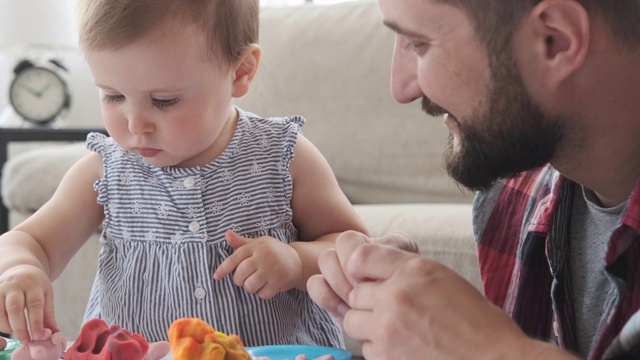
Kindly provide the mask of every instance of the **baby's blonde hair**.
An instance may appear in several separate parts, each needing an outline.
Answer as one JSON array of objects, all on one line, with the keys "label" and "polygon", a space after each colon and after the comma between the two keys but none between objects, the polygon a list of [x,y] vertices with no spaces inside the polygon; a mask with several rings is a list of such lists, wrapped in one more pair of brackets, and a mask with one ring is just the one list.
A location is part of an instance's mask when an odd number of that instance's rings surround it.
[{"label": "baby's blonde hair", "polygon": [[[258,42],[259,22],[259,0],[79,0],[80,26],[80,46],[85,53],[94,51],[119,49],[153,33],[168,24],[179,26],[193,26],[202,31],[208,45],[206,54],[230,64],[234,62],[246,46]],[[166,30],[164,35],[171,35]]]}]

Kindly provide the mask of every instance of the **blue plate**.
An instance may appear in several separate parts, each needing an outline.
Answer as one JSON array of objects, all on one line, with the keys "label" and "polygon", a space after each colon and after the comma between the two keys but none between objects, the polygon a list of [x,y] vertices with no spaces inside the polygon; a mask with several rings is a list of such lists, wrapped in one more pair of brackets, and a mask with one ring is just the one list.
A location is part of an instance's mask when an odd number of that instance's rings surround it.
[{"label": "blue plate", "polygon": [[306,355],[309,360],[312,360],[323,355],[332,355],[335,360],[350,360],[352,356],[350,352],[345,350],[331,347],[304,345],[267,345],[269,346],[248,347],[247,350],[251,356],[255,358],[260,356],[269,357],[270,360],[294,360],[297,355]]}]

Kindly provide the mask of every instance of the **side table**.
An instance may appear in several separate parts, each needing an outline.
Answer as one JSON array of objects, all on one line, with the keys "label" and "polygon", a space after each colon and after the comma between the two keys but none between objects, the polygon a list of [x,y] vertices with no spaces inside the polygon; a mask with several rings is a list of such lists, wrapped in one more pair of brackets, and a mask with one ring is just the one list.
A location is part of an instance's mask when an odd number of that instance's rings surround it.
[{"label": "side table", "polygon": [[[105,129],[81,128],[0,128],[0,178],[1,178],[4,165],[7,160],[9,143],[12,142],[31,142],[44,141],[48,142],[52,141],[75,142],[85,141],[87,135],[91,132],[99,132],[107,134]],[[4,233],[9,230],[9,213],[3,202],[1,188],[0,191],[0,234]]]}]

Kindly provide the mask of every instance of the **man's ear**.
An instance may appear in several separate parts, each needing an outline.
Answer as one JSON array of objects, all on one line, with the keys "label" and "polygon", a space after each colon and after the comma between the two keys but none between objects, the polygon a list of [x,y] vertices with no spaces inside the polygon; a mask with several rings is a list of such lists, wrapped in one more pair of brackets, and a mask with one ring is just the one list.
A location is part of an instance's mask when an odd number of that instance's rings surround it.
[{"label": "man's ear", "polygon": [[259,66],[261,55],[261,48],[256,44],[249,44],[243,51],[239,57],[235,67],[232,96],[237,98],[245,95],[249,90],[252,82],[257,72]]},{"label": "man's ear", "polygon": [[533,48],[539,61],[540,70],[547,74],[547,80],[556,85],[560,83],[580,68],[583,64],[587,55],[590,43],[590,35],[591,27],[587,10],[576,0],[543,0],[533,8],[529,15],[529,20],[532,32]]}]

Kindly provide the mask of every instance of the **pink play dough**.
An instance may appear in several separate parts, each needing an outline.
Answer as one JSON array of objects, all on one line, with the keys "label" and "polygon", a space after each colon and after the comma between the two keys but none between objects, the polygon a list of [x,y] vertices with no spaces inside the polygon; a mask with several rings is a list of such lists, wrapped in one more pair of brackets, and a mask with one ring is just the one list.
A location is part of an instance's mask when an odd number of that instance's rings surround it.
[{"label": "pink play dough", "polygon": [[11,360],[56,360],[60,358],[66,347],[66,340],[63,335],[59,332],[52,334],[51,330],[45,328],[45,340],[39,340],[37,341],[33,340],[28,344],[18,348],[11,355]]},{"label": "pink play dough", "polygon": [[170,346],[168,342],[158,342],[149,344],[143,336],[137,333],[132,333],[124,329],[117,325],[108,326],[102,319],[92,319],[84,324],[76,341],[67,351],[65,356],[65,360],[109,360],[113,359],[142,360],[158,360],[163,358],[170,350]]},{"label": "pink play dough", "polygon": [[2,337],[0,337],[0,351],[5,349],[7,345],[7,341]]}]

